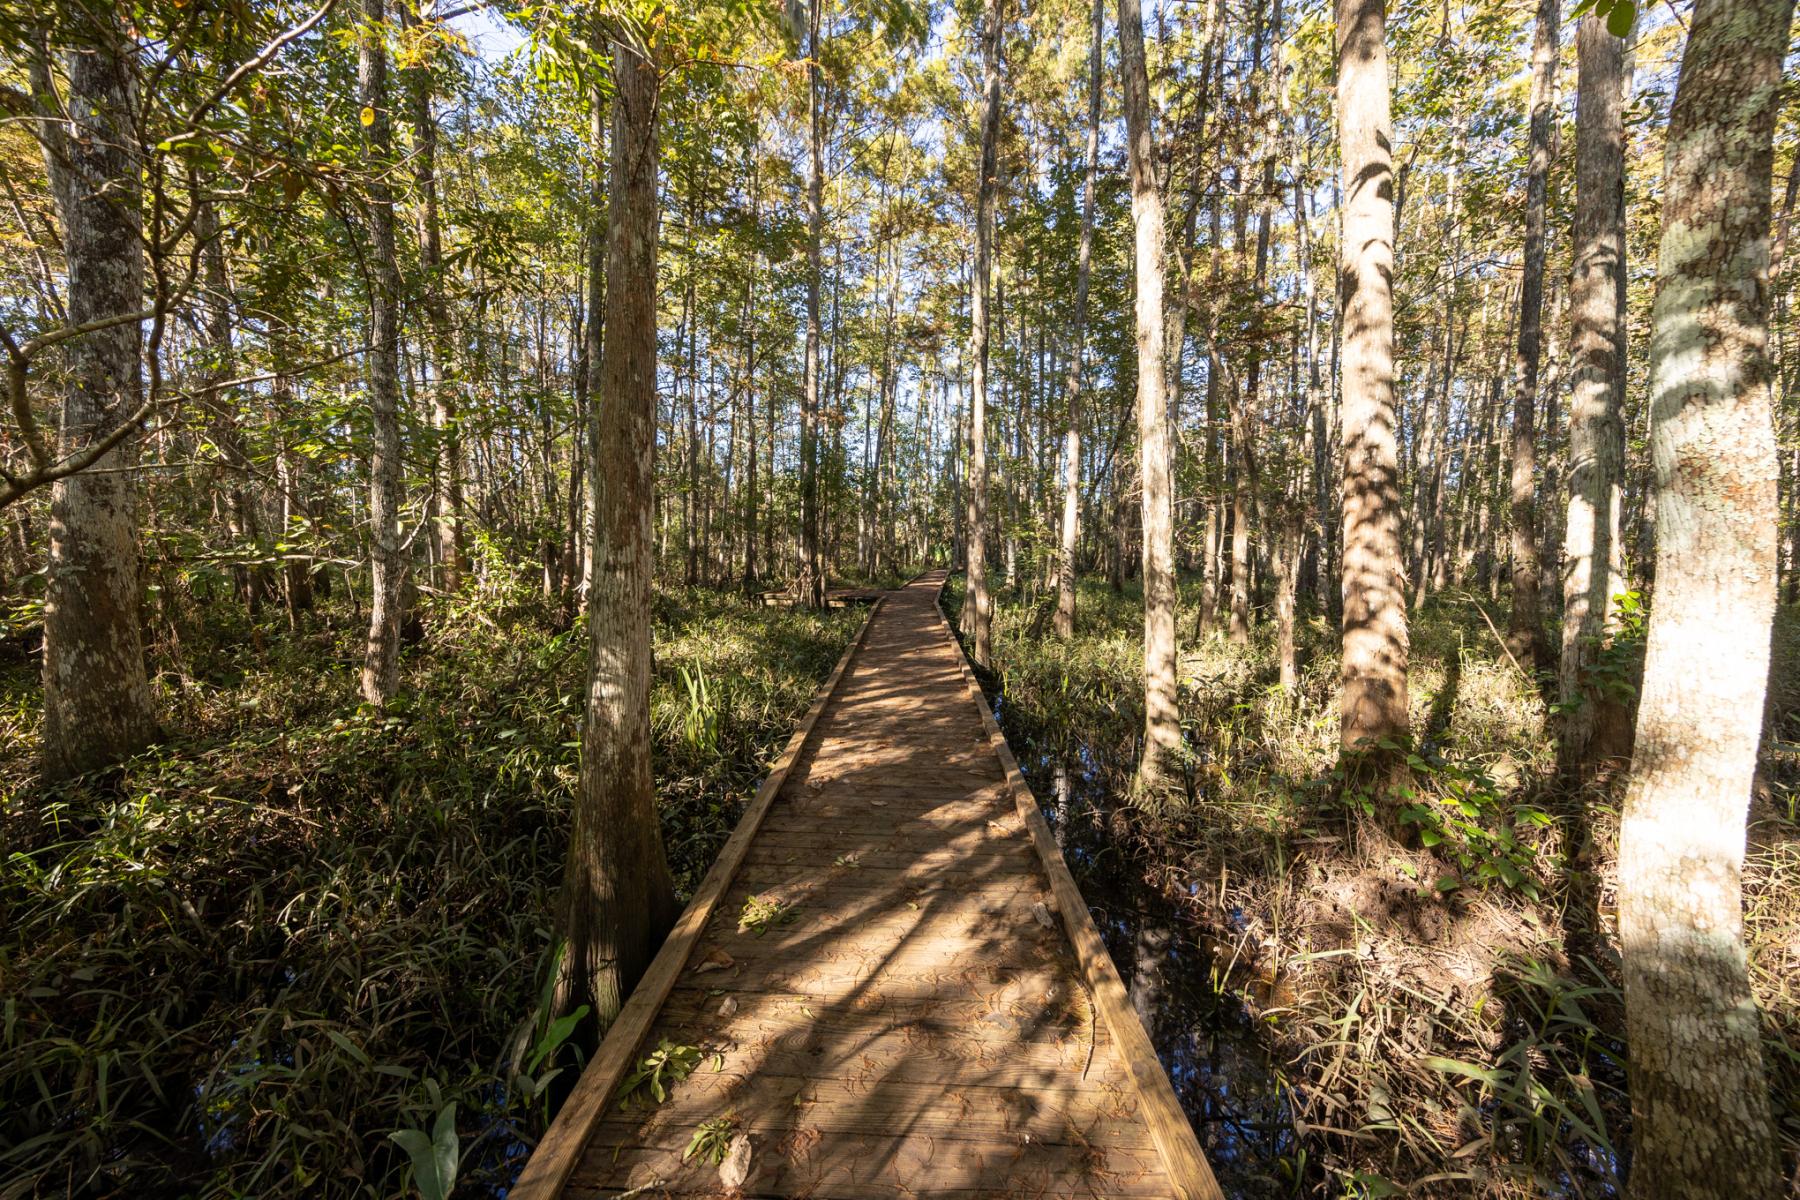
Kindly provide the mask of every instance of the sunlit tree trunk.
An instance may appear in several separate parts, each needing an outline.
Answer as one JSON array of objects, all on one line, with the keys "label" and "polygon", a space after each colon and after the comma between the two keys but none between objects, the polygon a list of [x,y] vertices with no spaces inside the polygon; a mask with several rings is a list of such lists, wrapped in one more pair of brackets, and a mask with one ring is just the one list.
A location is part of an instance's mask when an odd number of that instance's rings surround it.
[{"label": "sunlit tree trunk", "polygon": [[968,631],[976,663],[985,668],[992,662],[991,637],[993,602],[987,572],[988,510],[988,479],[986,420],[989,354],[989,297],[997,183],[997,147],[1000,111],[1000,61],[1003,15],[1000,0],[986,0],[983,18],[984,73],[980,170],[978,181],[976,247],[971,296],[970,362],[971,376],[967,533]]},{"label": "sunlit tree trunk", "polygon": [[819,57],[823,0],[809,5],[809,57],[807,67],[809,106],[809,169],[806,206],[808,237],[804,382],[800,428],[800,476],[801,524],[796,575],[792,587],[796,602],[817,609],[825,604],[825,582],[820,552],[818,433],[821,393],[821,311],[825,97]]},{"label": "sunlit tree trunk", "polygon": [[1623,155],[1623,43],[1606,30],[1603,18],[1584,16],[1577,32],[1578,68],[1575,241],[1571,296],[1573,374],[1567,464],[1569,490],[1563,564],[1564,621],[1560,673],[1560,757],[1565,770],[1587,772],[1624,753],[1623,739],[1629,732],[1618,699],[1598,689],[1592,671],[1612,630],[1615,596],[1625,587],[1618,570],[1620,482],[1624,448],[1621,409],[1625,363],[1625,328],[1620,286],[1624,264]]},{"label": "sunlit tree trunk", "polygon": [[1540,597],[1541,568],[1536,531],[1535,491],[1536,447],[1535,424],[1541,350],[1541,320],[1543,307],[1547,176],[1550,163],[1560,0],[1540,0],[1533,43],[1523,260],[1515,381],[1510,489],[1512,604],[1508,630],[1508,646],[1519,661],[1543,666],[1545,655]]},{"label": "sunlit tree trunk", "polygon": [[1177,686],[1176,589],[1173,560],[1172,477],[1164,368],[1163,287],[1163,201],[1158,181],[1139,0],[1120,0],[1118,17],[1123,101],[1125,110],[1135,238],[1135,316],[1137,375],[1137,419],[1140,457],[1144,615],[1145,739],[1139,767],[1139,783],[1151,787],[1164,779],[1181,744]]},{"label": "sunlit tree trunk", "polygon": [[1066,640],[1073,636],[1076,607],[1076,558],[1080,539],[1081,396],[1085,327],[1090,280],[1094,218],[1094,194],[1097,169],[1103,77],[1104,0],[1094,0],[1091,7],[1087,138],[1084,162],[1081,226],[1077,254],[1077,284],[1074,315],[1068,346],[1069,360],[1065,385],[1067,423],[1064,436],[1064,471],[1057,574],[1058,599],[1054,623],[1055,635]]},{"label": "sunlit tree trunk", "polygon": [[1353,752],[1379,739],[1404,737],[1408,731],[1407,677],[1408,635],[1402,573],[1394,391],[1392,274],[1394,258],[1394,215],[1390,106],[1383,0],[1336,0],[1337,93],[1344,193],[1339,278],[1342,350],[1343,532],[1343,637],[1340,733],[1342,747]]},{"label": "sunlit tree trunk", "polygon": [[584,600],[591,593],[594,567],[595,520],[604,494],[604,481],[593,467],[597,460],[602,418],[597,385],[602,366],[605,338],[607,235],[605,216],[607,192],[606,168],[610,111],[606,90],[597,80],[590,94],[591,115],[588,133],[590,153],[588,196],[590,209],[585,233],[585,292],[588,317],[584,327],[583,380],[587,394],[581,409],[585,421],[581,433],[589,467],[585,473],[586,491],[582,521],[582,577],[580,593]]},{"label": "sunlit tree trunk", "polygon": [[[144,746],[156,733],[154,705],[146,674],[140,631],[139,529],[135,439],[132,435],[88,470],[59,480],[52,486],[44,620],[44,768],[48,776],[67,776],[104,766]],[[67,319],[77,325],[137,311],[143,304],[144,265],[141,237],[141,197],[133,115],[135,45],[109,9],[96,8],[64,27],[67,122],[38,121],[67,264]],[[70,455],[109,433],[141,404],[140,322],[127,321],[66,342],[66,372],[58,451]],[[47,52],[33,64],[33,90],[46,102],[52,87]]]},{"label": "sunlit tree trunk", "polygon": [[613,41],[614,81],[607,251],[606,341],[597,384],[601,431],[592,473],[601,483],[595,526],[594,577],[588,600],[590,654],[579,788],[572,809],[572,827],[561,902],[562,961],[558,1000],[561,1011],[590,1004],[604,1031],[653,957],[677,911],[656,809],[650,738],[652,522],[656,425],[657,131],[658,72],[626,38]]},{"label": "sunlit tree trunk", "polygon": [[1778,479],[1767,324],[1772,142],[1793,0],[1702,0],[1696,5],[1667,133],[1662,228],[1650,346],[1653,468],[1657,505],[1657,588],[1650,617],[1635,750],[1621,827],[1619,907],[1631,1069],[1633,1160],[1628,1189],[1634,1200],[1741,1200],[1780,1192],[1772,1119],[1742,935],[1741,875],[1747,810],[1761,731],[1776,596]]},{"label": "sunlit tree trunk", "polygon": [[395,246],[394,205],[386,175],[391,159],[391,132],[387,82],[388,66],[385,44],[386,0],[364,0],[359,57],[359,97],[364,108],[364,152],[371,166],[367,211],[372,243],[369,264],[369,340],[366,373],[372,419],[369,500],[372,596],[361,687],[362,697],[375,706],[385,705],[396,694],[405,566],[400,525],[402,459],[399,410],[398,319],[400,284]]}]

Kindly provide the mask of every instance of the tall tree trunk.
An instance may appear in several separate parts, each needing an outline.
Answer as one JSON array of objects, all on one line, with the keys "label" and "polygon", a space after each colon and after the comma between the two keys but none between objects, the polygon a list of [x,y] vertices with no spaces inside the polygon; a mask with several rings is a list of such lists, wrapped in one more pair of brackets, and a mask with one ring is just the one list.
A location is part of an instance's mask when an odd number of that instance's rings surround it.
[{"label": "tall tree trunk", "polygon": [[1793,0],[1702,0],[1696,5],[1667,132],[1662,230],[1651,336],[1652,455],[1657,504],[1657,589],[1649,623],[1633,768],[1620,830],[1619,909],[1631,1068],[1634,1157],[1628,1189],[1634,1200],[1737,1200],[1781,1191],[1757,1014],[1742,942],[1741,866],[1768,676],[1778,553],[1777,464],[1767,323],[1772,144]]},{"label": "tall tree trunk", "polygon": [[[413,164],[421,221],[420,254],[423,302],[428,322],[435,377],[431,389],[431,420],[434,433],[433,530],[445,591],[457,592],[466,568],[466,535],[462,525],[463,486],[454,343],[446,295],[436,169],[437,123],[431,107],[431,77],[429,60],[404,71],[410,122],[413,129]],[[401,4],[402,18],[411,21],[409,5]]]},{"label": "tall tree trunk", "polygon": [[372,595],[361,686],[363,698],[377,707],[387,704],[396,691],[405,570],[400,524],[402,458],[399,414],[398,323],[400,284],[395,244],[394,205],[386,173],[391,167],[391,129],[388,103],[385,0],[363,0],[364,23],[359,52],[359,97],[365,109],[364,152],[371,169],[367,212],[371,235],[367,377],[373,428],[369,500]]},{"label": "tall tree trunk", "polygon": [[989,298],[997,184],[997,147],[1001,96],[1000,63],[1003,15],[1001,0],[986,0],[983,18],[984,73],[980,173],[978,180],[976,250],[971,295],[970,359],[971,363],[970,444],[967,526],[968,634],[972,640],[974,661],[983,668],[990,667],[993,600],[987,575],[988,505],[989,486],[986,441],[987,373],[989,354]]},{"label": "tall tree trunk", "polygon": [[[44,623],[44,770],[51,777],[74,775],[110,764],[144,746],[158,731],[141,644],[139,560],[135,437],[128,437],[90,469],[58,480],[52,487]],[[136,311],[144,305],[140,178],[134,124],[136,46],[109,8],[82,9],[64,30],[68,125],[41,120],[44,156],[60,222],[67,272],[67,316],[76,326]],[[66,342],[66,379],[57,449],[65,457],[108,435],[141,404],[140,323],[131,320]],[[46,94],[52,88],[47,53],[33,66],[33,90]]]},{"label": "tall tree trunk", "polygon": [[1541,568],[1536,532],[1535,491],[1536,448],[1535,427],[1540,358],[1544,281],[1547,174],[1550,165],[1560,0],[1539,0],[1533,48],[1523,265],[1515,378],[1510,495],[1512,573],[1512,603],[1507,640],[1514,657],[1542,668],[1546,663],[1540,598]]},{"label": "tall tree trunk", "polygon": [[615,36],[607,257],[606,340],[599,381],[600,440],[592,474],[601,481],[595,528],[594,577],[588,600],[590,651],[580,782],[574,804],[561,910],[562,959],[558,1010],[589,1004],[597,1018],[596,1034],[608,1027],[652,958],[678,911],[660,832],[651,762],[649,699],[652,666],[651,603],[654,563],[651,531],[656,427],[657,129],[658,69],[635,49],[639,39]]},{"label": "tall tree trunk", "polygon": [[1078,243],[1076,304],[1068,348],[1069,360],[1065,382],[1066,414],[1063,455],[1064,472],[1057,575],[1058,598],[1053,631],[1065,640],[1073,636],[1076,607],[1076,556],[1080,540],[1081,394],[1086,314],[1090,281],[1103,74],[1104,0],[1094,0],[1091,6],[1087,138],[1084,161],[1081,226]]},{"label": "tall tree trunk", "polygon": [[1625,249],[1623,201],[1623,44],[1592,14],[1582,18],[1577,35],[1579,77],[1577,111],[1575,248],[1571,291],[1573,376],[1567,461],[1569,494],[1565,533],[1563,642],[1560,669],[1560,758],[1565,771],[1594,770],[1623,755],[1629,731],[1619,701],[1595,685],[1593,671],[1613,627],[1614,598],[1625,586],[1617,570],[1623,435],[1621,403],[1625,365],[1625,322],[1620,301]]},{"label": "tall tree trunk", "polygon": [[[606,172],[610,99],[597,79],[590,93],[591,121],[589,132],[590,165],[588,222],[585,231],[587,321],[584,328],[582,381],[587,393],[580,407],[585,420],[579,435],[587,455],[581,595],[584,599],[591,594],[595,561],[596,520],[604,494],[605,481],[594,467],[597,461],[602,425],[602,407],[597,391],[604,353],[608,240],[604,217],[608,186]],[[596,21],[596,42],[604,40],[604,31]]]},{"label": "tall tree trunk", "polygon": [[1177,599],[1173,559],[1172,478],[1164,366],[1163,257],[1164,207],[1158,181],[1139,0],[1120,0],[1118,21],[1135,239],[1135,317],[1137,372],[1137,419],[1140,451],[1144,622],[1145,739],[1137,777],[1142,786],[1155,786],[1166,778],[1181,745],[1175,624]]},{"label": "tall tree trunk", "polygon": [[826,590],[820,551],[819,474],[817,438],[821,395],[821,312],[825,95],[819,59],[823,2],[809,4],[809,56],[807,68],[809,104],[809,170],[807,193],[808,256],[804,382],[800,428],[801,524],[796,575],[792,587],[796,602],[811,608],[824,607]]},{"label": "tall tree trunk", "polygon": [[1390,108],[1383,0],[1336,0],[1338,103],[1344,196],[1339,287],[1342,328],[1343,554],[1343,639],[1340,738],[1345,751],[1364,750],[1380,738],[1404,738],[1408,732],[1408,630],[1402,574],[1393,359],[1393,298],[1394,214]]}]

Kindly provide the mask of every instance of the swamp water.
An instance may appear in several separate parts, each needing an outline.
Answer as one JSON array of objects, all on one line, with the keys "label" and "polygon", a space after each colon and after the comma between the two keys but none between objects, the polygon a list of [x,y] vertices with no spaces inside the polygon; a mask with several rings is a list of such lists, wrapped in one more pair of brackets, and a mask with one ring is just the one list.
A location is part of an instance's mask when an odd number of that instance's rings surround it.
[{"label": "swamp water", "polygon": [[[1064,749],[1007,707],[1004,696],[989,695],[995,715],[1063,851],[1064,856],[1226,1196],[1247,1200],[1270,1200],[1303,1194],[1316,1180],[1294,1126],[1286,1079],[1259,1034],[1258,1021],[1235,992],[1231,964],[1218,961],[1207,929],[1144,879],[1142,868],[1109,832],[1115,800],[1093,749],[1076,741]],[[1188,894],[1198,896],[1205,884],[1190,881]]]}]

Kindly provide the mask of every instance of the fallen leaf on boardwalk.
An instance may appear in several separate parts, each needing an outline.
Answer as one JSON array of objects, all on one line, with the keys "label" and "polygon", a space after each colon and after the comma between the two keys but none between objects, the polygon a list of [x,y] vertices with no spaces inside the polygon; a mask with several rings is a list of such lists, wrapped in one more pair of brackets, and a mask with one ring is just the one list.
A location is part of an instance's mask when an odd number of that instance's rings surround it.
[{"label": "fallen leaf on boardwalk", "polygon": [[1033,917],[1043,928],[1054,928],[1054,921],[1045,904],[1038,902],[1033,904],[1031,911]]},{"label": "fallen leaf on boardwalk", "polygon": [[727,1189],[741,1188],[747,1181],[750,1174],[751,1144],[748,1134],[740,1132],[732,1140],[719,1169],[720,1183]]},{"label": "fallen leaf on boardwalk", "polygon": [[738,1002],[735,996],[727,996],[722,1003],[719,1010],[720,1015],[727,1017],[731,1016],[737,1012],[738,1008]]},{"label": "fallen leaf on boardwalk", "polygon": [[873,807],[883,807],[887,806],[887,802],[883,800],[870,799],[869,804]]},{"label": "fallen leaf on boardwalk", "polygon": [[695,973],[701,973],[712,970],[726,969],[736,965],[734,959],[721,949],[714,948],[707,953],[695,968]]}]

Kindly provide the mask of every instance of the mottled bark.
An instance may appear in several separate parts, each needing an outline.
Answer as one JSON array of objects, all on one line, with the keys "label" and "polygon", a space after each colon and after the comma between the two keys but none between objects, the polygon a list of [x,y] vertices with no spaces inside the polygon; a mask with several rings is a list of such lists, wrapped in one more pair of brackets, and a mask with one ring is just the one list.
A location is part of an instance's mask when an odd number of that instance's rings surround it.
[{"label": "mottled bark", "polygon": [[1090,281],[1094,219],[1094,195],[1097,170],[1103,77],[1104,0],[1094,0],[1091,7],[1087,138],[1084,161],[1081,225],[1078,243],[1076,301],[1068,352],[1070,356],[1065,383],[1066,417],[1063,452],[1064,472],[1057,569],[1058,598],[1053,631],[1062,639],[1073,637],[1076,607],[1076,559],[1080,533],[1081,395],[1085,326]]},{"label": "mottled bark", "polygon": [[977,202],[976,248],[971,296],[971,325],[969,347],[971,378],[967,536],[967,632],[973,644],[973,658],[980,667],[990,667],[992,660],[991,640],[993,600],[987,575],[988,505],[989,484],[986,445],[986,420],[989,354],[989,307],[997,184],[997,150],[1001,92],[1000,65],[1003,12],[1000,0],[986,0],[982,28],[984,71],[981,146]]},{"label": "mottled bark", "polygon": [[635,48],[637,38],[613,40],[614,72],[607,251],[606,338],[596,390],[601,426],[591,473],[599,482],[593,578],[587,602],[590,648],[580,782],[572,808],[572,827],[561,902],[560,933],[564,948],[558,992],[559,1011],[588,1003],[597,1017],[596,1034],[608,1026],[651,960],[678,911],[661,836],[652,772],[649,697],[652,668],[651,593],[654,571],[652,532],[656,422],[657,136],[658,72]]},{"label": "mottled bark", "polygon": [[1533,43],[1523,257],[1515,377],[1510,493],[1512,600],[1507,639],[1510,651],[1520,662],[1542,667],[1546,659],[1540,598],[1541,568],[1536,532],[1536,407],[1541,351],[1541,327],[1544,286],[1547,177],[1551,155],[1560,0],[1540,0]]},{"label": "mottled bark", "polygon": [[392,165],[391,118],[388,103],[388,62],[384,42],[386,0],[364,0],[358,71],[359,98],[371,119],[363,126],[364,154],[369,166],[367,217],[371,243],[369,255],[369,346],[366,356],[366,376],[372,420],[372,443],[369,467],[369,506],[372,595],[360,693],[370,703],[380,707],[393,698],[398,684],[398,661],[406,565],[400,527],[402,457],[399,410],[398,335],[400,284],[395,243],[394,204],[387,174]]},{"label": "mottled bark", "polygon": [[1625,362],[1625,325],[1620,282],[1624,273],[1623,128],[1624,48],[1597,17],[1583,17],[1577,32],[1578,68],[1575,241],[1571,291],[1573,373],[1567,458],[1568,499],[1563,562],[1564,625],[1560,670],[1560,757],[1565,770],[1581,772],[1600,768],[1624,753],[1623,736],[1629,733],[1618,698],[1598,688],[1593,670],[1614,627],[1615,598],[1626,586],[1619,572],[1620,477],[1624,448],[1621,408]]},{"label": "mottled bark", "polygon": [[1337,92],[1344,195],[1339,275],[1342,350],[1343,540],[1343,637],[1340,733],[1343,749],[1354,752],[1379,739],[1404,737],[1408,732],[1407,674],[1408,644],[1398,490],[1393,352],[1394,334],[1392,284],[1395,227],[1389,86],[1383,0],[1338,0],[1336,10]]},{"label": "mottled bark", "polygon": [[587,320],[584,329],[583,357],[585,368],[582,381],[587,393],[581,406],[584,417],[583,441],[588,463],[583,521],[582,596],[590,595],[593,584],[595,527],[605,483],[593,466],[597,460],[602,418],[597,390],[605,343],[607,229],[604,217],[608,186],[606,176],[610,98],[597,80],[591,94],[591,123],[588,133],[592,158],[588,190],[590,209],[585,235]]},{"label": "mottled bark", "polygon": [[1667,133],[1662,228],[1650,346],[1653,470],[1657,507],[1657,589],[1650,618],[1631,779],[1620,829],[1619,910],[1631,1068],[1633,1160],[1628,1186],[1633,1200],[1732,1200],[1777,1194],[1781,1186],[1755,1006],[1742,941],[1741,877],[1747,810],[1761,731],[1777,583],[1777,464],[1767,323],[1772,144],[1793,0],[1702,0],[1696,5]]},{"label": "mottled bark", "polygon": [[[129,435],[88,470],[56,481],[51,492],[43,655],[45,772],[52,777],[73,775],[109,764],[145,745],[157,732],[140,637],[139,534],[135,434]],[[136,311],[143,307],[144,277],[132,40],[106,9],[68,29],[66,119],[39,122],[66,258],[68,320],[76,326]],[[125,322],[66,342],[63,410],[56,451],[66,458],[113,432],[142,402],[139,322]]]},{"label": "mottled bark", "polygon": [[1164,366],[1163,265],[1164,205],[1156,174],[1156,157],[1139,0],[1120,0],[1118,12],[1123,102],[1125,110],[1134,231],[1137,410],[1141,499],[1144,626],[1145,738],[1138,773],[1140,783],[1150,787],[1164,780],[1181,745],[1175,624],[1177,601],[1173,557],[1172,468]]}]

